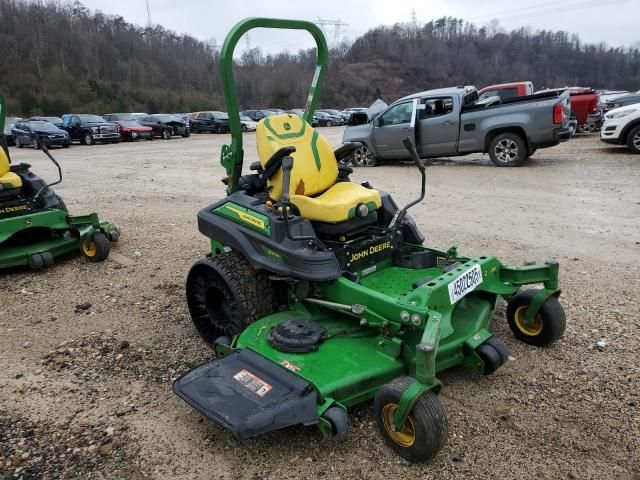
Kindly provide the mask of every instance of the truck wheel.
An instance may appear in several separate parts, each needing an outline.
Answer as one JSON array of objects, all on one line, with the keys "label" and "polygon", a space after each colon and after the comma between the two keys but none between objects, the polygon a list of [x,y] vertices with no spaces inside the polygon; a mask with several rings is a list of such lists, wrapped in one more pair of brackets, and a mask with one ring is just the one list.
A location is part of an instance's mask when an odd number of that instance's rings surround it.
[{"label": "truck wheel", "polygon": [[495,136],[490,143],[489,148],[489,155],[492,161],[496,166],[503,167],[519,166],[527,157],[527,147],[521,136],[517,134],[509,132],[505,132]]},{"label": "truck wheel", "polygon": [[528,324],[524,321],[527,310],[533,298],[538,291],[537,289],[529,289],[527,290],[522,290],[509,300],[507,307],[507,321],[516,338],[528,344],[541,347],[550,345],[559,339],[563,334],[566,328],[566,318],[564,310],[556,297],[554,296],[549,297],[542,305],[531,324]]},{"label": "truck wheel", "polygon": [[275,298],[272,285],[267,272],[255,270],[246,258],[235,252],[231,251],[207,258],[196,263],[191,269],[187,277],[186,288],[187,303],[192,320],[197,331],[208,345],[213,346],[216,338],[223,336],[232,337],[239,334],[250,324],[274,311]]},{"label": "truck wheel", "polygon": [[636,154],[640,154],[640,125],[638,125],[629,132],[627,136],[627,144],[629,151]]},{"label": "truck wheel", "polygon": [[392,421],[402,396],[406,390],[415,380],[409,377],[400,377],[384,385],[377,393],[374,400],[374,414],[378,428],[383,436],[385,443],[401,457],[411,462],[421,462],[429,459],[436,455],[446,442],[448,433],[448,427],[446,413],[437,396],[431,391],[425,392],[418,398],[400,430],[394,431],[392,427]]},{"label": "truck wheel", "polygon": [[86,145],[94,145],[95,143],[95,141],[93,137],[90,133],[85,133],[83,137],[83,143]]},{"label": "truck wheel", "polygon": [[351,162],[354,167],[372,167],[376,165],[376,161],[374,156],[370,149],[365,144],[355,149],[351,157]]}]

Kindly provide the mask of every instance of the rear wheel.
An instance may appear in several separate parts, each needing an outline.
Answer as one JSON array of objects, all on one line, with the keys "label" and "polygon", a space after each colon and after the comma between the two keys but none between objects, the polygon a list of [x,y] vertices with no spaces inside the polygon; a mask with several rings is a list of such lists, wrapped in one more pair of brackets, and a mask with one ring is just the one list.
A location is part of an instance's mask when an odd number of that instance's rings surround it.
[{"label": "rear wheel", "polygon": [[167,140],[171,138],[171,131],[170,133],[169,129],[163,129],[162,134],[162,139]]},{"label": "rear wheel", "polygon": [[399,430],[394,431],[392,425],[393,419],[404,393],[415,380],[409,377],[400,377],[383,386],[376,395],[374,401],[374,413],[378,427],[386,444],[400,456],[405,459],[412,462],[420,462],[428,460],[437,454],[447,441],[448,427],[446,413],[437,396],[431,391],[424,392],[417,400],[402,426]]},{"label": "rear wheel", "polygon": [[490,143],[489,148],[489,155],[492,161],[496,166],[505,167],[519,166],[527,159],[527,147],[524,141],[520,135],[510,132],[505,132],[495,136]]},{"label": "rear wheel", "polygon": [[80,243],[80,249],[83,256],[92,262],[99,262],[103,261],[108,257],[110,250],[110,242],[106,235],[100,231],[96,231],[88,245],[85,237],[81,238]]},{"label": "rear wheel", "polygon": [[627,144],[628,148],[631,152],[636,154],[640,154],[640,125],[638,125],[629,132],[627,136]]},{"label": "rear wheel", "polygon": [[216,338],[223,336],[232,337],[239,334],[250,324],[273,311],[275,302],[272,285],[267,272],[255,270],[247,260],[236,252],[226,252],[196,263],[188,274],[186,289],[187,302],[191,317],[196,329],[206,343],[213,347]]},{"label": "rear wheel", "polygon": [[526,312],[538,290],[530,289],[522,290],[509,300],[507,307],[507,318],[509,326],[517,339],[534,346],[548,346],[561,338],[566,328],[566,318],[564,310],[556,297],[551,296],[544,302],[531,322],[526,322]]}]

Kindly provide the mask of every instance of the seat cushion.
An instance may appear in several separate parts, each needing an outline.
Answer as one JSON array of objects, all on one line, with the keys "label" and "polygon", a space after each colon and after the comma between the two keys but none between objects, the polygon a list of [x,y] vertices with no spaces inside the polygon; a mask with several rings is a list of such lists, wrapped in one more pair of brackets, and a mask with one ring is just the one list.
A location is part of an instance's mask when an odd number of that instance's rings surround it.
[{"label": "seat cushion", "polygon": [[[332,148],[327,139],[316,131],[298,115],[292,114],[280,114],[264,118],[258,123],[256,133],[259,160],[263,167],[273,154],[281,148],[291,146],[295,147],[296,151],[291,155],[294,160],[290,183],[290,192],[299,195],[315,195],[323,192],[335,183],[338,173],[337,162]],[[278,170],[267,182],[269,195],[272,200],[279,201],[282,195],[282,171]]]},{"label": "seat cushion", "polygon": [[0,185],[2,189],[6,189],[19,188],[22,186],[22,181],[20,177],[14,173],[10,171],[10,163],[6,153],[0,145]]},{"label": "seat cushion", "polygon": [[378,191],[366,188],[358,184],[347,182],[340,182],[332,186],[319,196],[313,197],[298,195],[291,195],[291,203],[295,205],[299,211],[301,216],[309,220],[330,223],[336,223],[348,220],[356,216],[356,208],[361,204],[367,205],[370,213],[381,207],[381,198]]}]

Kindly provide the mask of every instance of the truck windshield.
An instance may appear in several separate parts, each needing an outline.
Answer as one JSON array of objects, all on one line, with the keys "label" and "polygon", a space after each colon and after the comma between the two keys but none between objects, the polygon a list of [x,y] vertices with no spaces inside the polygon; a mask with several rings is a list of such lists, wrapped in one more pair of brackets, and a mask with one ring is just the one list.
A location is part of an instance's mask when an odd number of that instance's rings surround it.
[{"label": "truck windshield", "polygon": [[95,115],[78,115],[78,117],[82,122],[87,123],[105,123],[105,121],[102,117]]}]

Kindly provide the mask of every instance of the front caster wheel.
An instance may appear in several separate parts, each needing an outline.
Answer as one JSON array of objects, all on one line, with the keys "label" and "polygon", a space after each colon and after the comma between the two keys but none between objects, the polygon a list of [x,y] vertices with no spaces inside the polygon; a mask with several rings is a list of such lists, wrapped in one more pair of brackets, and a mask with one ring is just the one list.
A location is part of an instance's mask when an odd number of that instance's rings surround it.
[{"label": "front caster wheel", "polygon": [[332,430],[332,435],[331,440],[335,442],[342,442],[346,437],[350,427],[350,422],[348,414],[342,409],[338,407],[331,407],[323,414],[323,418],[327,420],[331,424]]},{"label": "front caster wheel", "polygon": [[546,346],[550,345],[559,339],[563,334],[566,328],[566,318],[564,310],[558,300],[555,296],[550,296],[542,305],[540,309],[531,322],[527,323],[525,319],[527,310],[538,290],[534,289],[522,290],[509,300],[507,307],[507,318],[509,326],[517,339],[534,346]]},{"label": "front caster wheel", "polygon": [[435,394],[431,391],[424,392],[418,399],[407,417],[403,426],[398,430],[394,432],[392,425],[393,418],[404,392],[415,381],[411,377],[400,377],[383,386],[376,395],[374,401],[374,413],[377,425],[384,439],[385,443],[401,457],[411,462],[422,462],[434,457],[446,442],[448,433],[447,417],[444,408]]},{"label": "front caster wheel", "polygon": [[508,349],[504,343],[495,337],[492,337],[485,342],[477,347],[475,351],[478,356],[482,359],[484,366],[483,374],[488,375],[492,374],[508,360],[509,353]]},{"label": "front caster wheel", "polygon": [[111,245],[109,240],[105,234],[99,231],[95,231],[88,247],[84,236],[80,241],[80,249],[84,257],[93,262],[100,262],[106,260],[109,254]]}]

